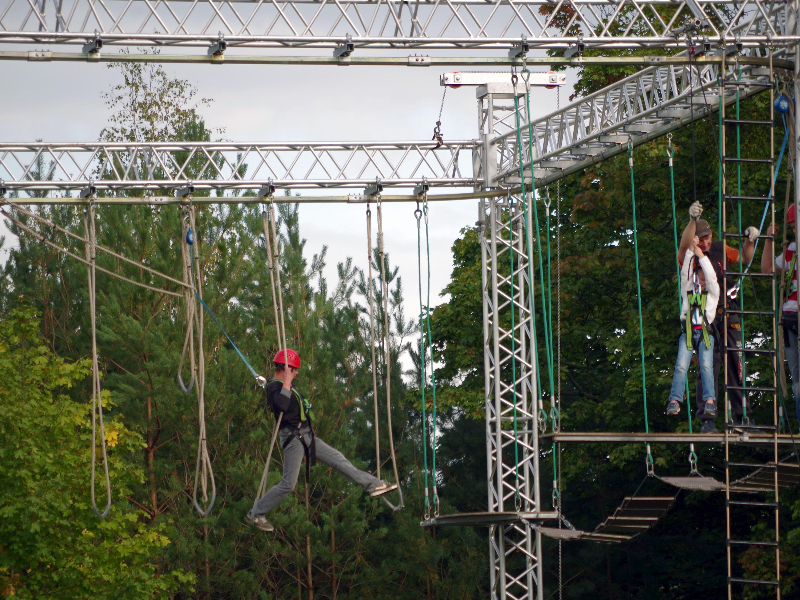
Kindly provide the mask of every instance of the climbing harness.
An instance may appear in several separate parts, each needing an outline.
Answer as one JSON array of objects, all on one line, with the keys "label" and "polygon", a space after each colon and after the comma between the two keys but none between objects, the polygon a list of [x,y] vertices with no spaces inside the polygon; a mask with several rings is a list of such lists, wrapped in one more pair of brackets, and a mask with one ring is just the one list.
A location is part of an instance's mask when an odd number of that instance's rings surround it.
[{"label": "climbing harness", "polygon": [[[197,364],[191,363],[192,372],[198,403],[198,421],[199,427],[195,474],[192,496],[192,502],[199,515],[204,518],[210,515],[216,499],[216,486],[210,456],[208,450],[205,413],[205,360],[203,344],[204,332],[204,320],[203,313],[197,309],[192,300],[187,307],[187,313],[194,317],[193,327],[196,331],[197,343]],[[195,260],[195,242],[194,233],[196,229],[195,214],[195,207],[191,203],[181,209],[182,223],[182,255],[184,263],[184,279],[188,272],[188,278],[192,285],[194,295],[227,337],[228,337],[202,299],[202,276],[199,260]],[[211,497],[208,496],[209,480],[211,485]],[[190,360],[194,359],[194,352],[190,349]],[[198,497],[198,488],[202,502]]]},{"label": "climbing harness", "polygon": [[694,315],[697,315],[701,322],[703,340],[707,349],[711,349],[711,342],[709,336],[705,312],[707,301],[707,292],[698,290],[700,286],[697,277],[696,270],[694,276],[693,290],[687,293],[689,310],[685,320],[686,330],[686,344],[689,351],[693,350],[692,339]]},{"label": "climbing harness", "polygon": [[[96,233],[94,204],[90,201],[89,207],[83,213],[84,234],[86,239],[85,250],[86,260],[89,264],[88,273],[88,290],[92,345],[92,442],[91,483],[90,488],[92,508],[96,515],[101,518],[105,518],[109,513],[111,506],[111,491],[107,450],[105,436],[96,333]],[[98,421],[106,491],[106,504],[102,512],[98,508],[96,500],[95,480]]]},{"label": "climbing harness", "polygon": [[[430,359],[431,369],[432,399],[433,414],[431,447],[432,451],[432,460],[433,514],[434,518],[439,517],[439,504],[438,489],[436,478],[437,414],[436,381],[434,372],[433,353],[433,346],[430,322],[430,257],[428,208],[427,193],[423,193],[422,199],[423,207],[421,211],[418,203],[414,214],[417,222],[418,238],[418,270],[420,313],[419,319],[420,335],[420,354],[422,411],[423,425],[423,453],[425,486],[424,521],[430,520],[430,513],[428,495],[428,470],[427,453],[428,445],[426,403],[425,396],[427,384],[426,363]],[[421,245],[421,221],[424,215],[425,222],[427,270],[427,301],[423,305],[422,298]]]}]

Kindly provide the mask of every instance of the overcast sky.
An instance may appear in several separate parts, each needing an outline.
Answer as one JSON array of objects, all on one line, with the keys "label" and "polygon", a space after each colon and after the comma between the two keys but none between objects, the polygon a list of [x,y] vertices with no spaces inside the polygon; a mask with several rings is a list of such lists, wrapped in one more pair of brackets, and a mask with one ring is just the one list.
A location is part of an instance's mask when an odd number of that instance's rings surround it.
[{"label": "overcast sky", "polygon": [[[214,99],[211,106],[200,111],[209,127],[225,127],[224,139],[240,142],[273,141],[381,141],[430,139],[442,99],[439,74],[455,70],[451,68],[213,65],[168,65],[164,66],[171,76],[185,78],[198,88],[199,96]],[[110,115],[100,94],[120,82],[119,72],[102,64],[66,63],[36,63],[3,61],[4,90],[0,97],[0,140],[6,142],[53,141],[95,141]],[[308,241],[306,248],[311,254],[328,244],[328,276],[333,284],[336,263],[352,255],[355,265],[365,266],[366,231],[363,205],[301,206],[301,233]],[[431,305],[440,303],[439,293],[447,283],[452,269],[451,245],[463,227],[473,225],[477,218],[477,201],[433,202],[430,207],[432,268]],[[386,203],[384,210],[386,248],[394,265],[399,265],[404,284],[407,318],[419,313],[417,270],[415,205]],[[446,140],[477,138],[477,107],[474,87],[447,91],[442,118],[442,132]],[[534,118],[556,109],[556,90],[534,90],[531,103]],[[567,88],[561,90],[562,107],[566,102],[575,76],[569,73]],[[0,259],[7,259],[7,249],[0,254]],[[0,235],[8,233],[3,224]]]}]

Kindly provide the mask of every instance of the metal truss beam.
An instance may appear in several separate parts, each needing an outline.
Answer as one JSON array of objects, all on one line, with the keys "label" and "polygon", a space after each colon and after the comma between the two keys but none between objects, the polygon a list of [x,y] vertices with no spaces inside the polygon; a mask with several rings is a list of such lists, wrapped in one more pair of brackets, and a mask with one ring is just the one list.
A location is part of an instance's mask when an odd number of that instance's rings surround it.
[{"label": "metal truss beam", "polygon": [[[532,122],[533,144],[529,144],[529,131],[527,123],[521,128],[525,150],[525,168],[528,178],[532,164],[537,185],[545,185],[626,151],[628,144],[638,145],[656,138],[718,110],[720,105],[718,82],[721,72],[728,78],[740,78],[740,97],[748,97],[769,88],[769,69],[757,66],[742,66],[739,73],[731,57],[728,64],[718,57],[715,62],[683,65],[670,64],[650,67],[569,105],[560,110]],[[510,126],[487,144],[483,152],[498,156],[498,171],[492,178],[494,185],[519,185],[519,154],[517,149],[516,128]],[[726,105],[735,101],[735,91],[728,87],[722,96]],[[781,60],[781,65],[785,70],[791,64]],[[790,74],[787,69],[784,79],[788,81]]]},{"label": "metal truss beam", "polygon": [[[517,58],[458,56],[425,56],[421,55],[401,56],[351,56],[346,59],[316,56],[256,55],[230,54],[226,55],[129,53],[113,54],[70,52],[59,52],[47,50],[28,51],[0,51],[0,61],[57,62],[116,63],[218,64],[315,66],[322,65],[432,67],[469,66],[498,68],[515,66],[522,69],[524,60]],[[647,56],[547,57],[528,56],[525,63],[529,67],[544,65],[550,68],[559,66],[578,67],[593,65],[623,65],[647,67],[656,64],[667,65],[691,64],[700,65],[720,60],[712,56],[700,56],[692,58],[685,55],[663,56]],[[741,57],[741,65],[755,65],[766,64],[767,60],[757,57]],[[790,61],[775,61],[785,68],[791,69]]]},{"label": "metal truss beam", "polygon": [[210,142],[134,143],[105,142],[83,143],[0,143],[0,180],[7,189],[34,192],[80,190],[92,184],[96,189],[118,192],[129,190],[170,191],[191,183],[196,190],[256,190],[269,184],[286,189],[317,188],[363,188],[379,178],[384,186],[413,186],[425,180],[433,187],[474,187],[471,168],[475,143],[471,141],[453,141],[438,147],[433,141],[405,141],[387,143],[369,142],[270,143],[244,144]]},{"label": "metal truss beam", "polygon": [[0,0],[0,43],[73,44],[107,45],[209,48],[223,39],[227,48],[335,48],[349,43],[354,50],[371,48],[448,49],[461,52],[479,49],[508,49],[524,40],[531,49],[565,48],[580,43],[589,48],[611,48],[684,47],[683,34],[689,31],[705,37],[714,44],[736,39],[745,47],[796,42],[798,38],[785,32],[787,3],[774,0],[751,0],[719,2],[714,0],[533,0],[448,0],[431,2],[416,0],[261,0],[257,1],[213,0]]}]

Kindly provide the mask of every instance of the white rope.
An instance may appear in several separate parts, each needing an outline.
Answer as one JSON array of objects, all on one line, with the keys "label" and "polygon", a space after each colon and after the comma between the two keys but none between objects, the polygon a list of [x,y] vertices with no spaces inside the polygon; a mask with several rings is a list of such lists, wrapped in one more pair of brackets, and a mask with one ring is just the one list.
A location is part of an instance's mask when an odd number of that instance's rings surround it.
[{"label": "white rope", "polygon": [[[187,328],[177,374],[177,382],[179,387],[184,394],[189,395],[196,382],[197,367],[194,343],[194,329],[196,302],[191,284],[192,276],[190,251],[186,240],[189,224],[189,217],[187,211],[182,210],[183,238],[181,243],[182,265],[182,271],[184,286],[184,298],[186,309],[186,316]],[[190,382],[188,386],[184,384],[181,373],[187,350],[189,354],[190,368]]]},{"label": "white rope", "polygon": [[399,496],[399,504],[395,506],[387,500],[385,495],[381,496],[385,503],[394,511],[400,510],[404,505],[403,493],[400,483],[393,437],[391,406],[391,352],[388,301],[388,284],[385,271],[385,262],[384,241],[382,223],[382,205],[380,196],[377,196],[377,210],[378,242],[381,276],[381,284],[384,319],[384,333],[383,331],[385,380],[386,394],[386,406],[390,452],[393,472]]},{"label": "white rope", "polygon": [[[107,450],[106,446],[102,405],[96,333],[96,238],[94,206],[90,204],[88,211],[84,211],[83,221],[86,238],[85,251],[88,267],[88,290],[92,345],[92,434],[91,495],[92,509],[98,517],[105,518],[109,513],[111,506],[111,492]],[[98,420],[100,434],[106,491],[106,505],[101,513],[96,502],[95,484],[97,435],[97,428]]]},{"label": "white rope", "polygon": [[[285,363],[288,367],[288,361],[285,328],[283,316],[282,293],[280,288],[279,249],[273,204],[270,202],[269,213],[269,218],[266,210],[262,210],[262,223],[264,231],[265,246],[270,277],[271,288],[278,347],[283,350]],[[253,505],[253,512],[266,491],[269,469],[274,448],[284,413],[280,412],[272,433],[270,445],[262,476],[255,497]],[[272,230],[272,236],[270,236],[270,226]]]},{"label": "white rope", "polygon": [[[76,240],[85,244],[89,241],[35,213],[27,210],[21,206],[11,203],[0,196],[0,202],[33,219],[41,224],[55,229]],[[138,268],[149,272],[177,285],[191,288],[191,284],[186,282],[182,282],[132,259],[128,258],[109,249],[95,243],[95,249],[106,253],[114,257]]]},{"label": "white rope", "polygon": [[[65,247],[60,246],[26,225],[8,213],[0,209],[0,213],[19,228],[43,243],[53,248],[58,252],[66,255],[89,267],[93,267],[91,261],[81,257]],[[117,273],[96,265],[94,265],[95,270],[109,275],[127,283],[147,289],[154,292],[179,298],[181,298],[183,294],[159,288],[135,281]],[[84,240],[86,244],[89,241]]]},{"label": "white rope", "polygon": [[[216,486],[210,457],[208,452],[204,394],[205,384],[205,361],[203,345],[203,337],[204,315],[203,311],[198,309],[193,298],[193,306],[192,311],[194,316],[197,339],[197,367],[195,375],[195,386],[198,402],[198,418],[199,426],[195,476],[192,499],[195,507],[201,517],[209,516],[213,508],[216,498]],[[182,244],[188,246],[187,235],[190,228],[194,236],[194,265],[189,261],[188,268],[190,273],[194,270],[194,281],[197,294],[202,298],[202,282],[199,252],[199,237],[196,233],[195,210],[194,206],[189,206],[186,210],[188,217],[183,219],[183,235]],[[209,480],[211,484],[211,499],[208,494]],[[201,493],[202,505],[198,497],[198,487]],[[187,248],[186,253],[191,257],[191,251]]]},{"label": "white rope", "polygon": [[367,204],[366,216],[367,224],[367,252],[368,274],[368,299],[370,319],[370,343],[373,398],[375,441],[376,461],[376,477],[380,480],[381,474],[380,438],[378,394],[375,346],[374,299],[372,264],[373,257],[372,252],[372,222],[370,206]]}]

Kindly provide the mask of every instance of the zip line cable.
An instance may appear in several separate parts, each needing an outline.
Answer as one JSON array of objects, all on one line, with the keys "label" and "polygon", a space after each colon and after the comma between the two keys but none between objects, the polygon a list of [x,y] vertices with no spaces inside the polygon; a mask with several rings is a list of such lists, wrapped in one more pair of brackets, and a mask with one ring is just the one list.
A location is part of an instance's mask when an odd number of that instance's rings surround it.
[{"label": "zip line cable", "polygon": [[[96,327],[96,235],[94,205],[90,203],[88,210],[84,210],[83,219],[84,229],[86,241],[85,250],[86,259],[89,264],[88,272],[88,289],[92,347],[92,442],[91,481],[90,490],[92,509],[98,517],[104,518],[109,514],[111,506],[111,492],[108,457],[105,436],[97,346]],[[97,445],[98,421],[102,453],[102,457],[106,492],[106,504],[102,512],[98,508],[96,500],[96,449]]]}]

